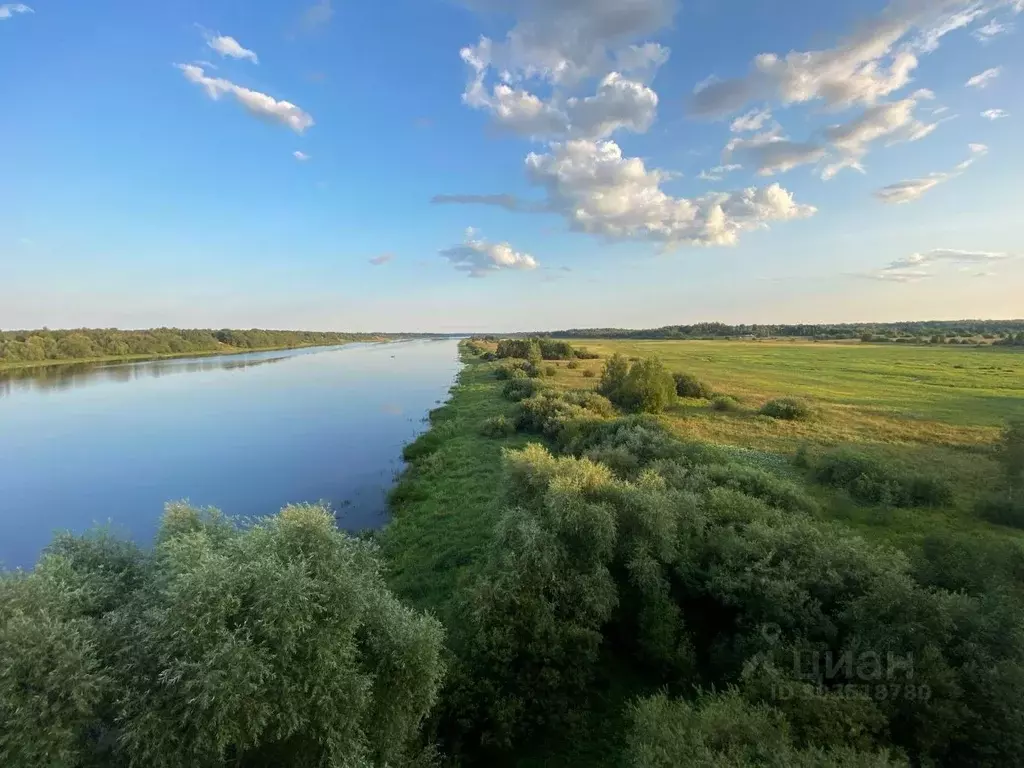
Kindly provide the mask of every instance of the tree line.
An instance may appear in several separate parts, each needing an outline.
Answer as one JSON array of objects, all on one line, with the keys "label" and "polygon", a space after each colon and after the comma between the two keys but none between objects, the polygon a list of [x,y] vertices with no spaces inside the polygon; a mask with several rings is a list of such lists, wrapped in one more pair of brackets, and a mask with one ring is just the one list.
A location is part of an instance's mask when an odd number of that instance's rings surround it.
[{"label": "tree line", "polygon": [[706,322],[687,325],[673,325],[649,329],[600,328],[559,330],[546,335],[557,338],[662,339],[710,339],[743,337],[758,338],[788,337],[826,340],[857,339],[876,341],[911,339],[930,342],[934,337],[972,339],[979,338],[993,341],[1010,339],[1010,343],[1024,343],[1024,320],[959,320],[955,321],[920,321],[889,323],[807,324],[743,324],[733,325],[715,322]]},{"label": "tree line", "polygon": [[142,330],[96,329],[84,329],[0,331],[0,363],[44,362],[54,360],[77,360],[104,357],[119,357],[200,353],[223,351],[326,345],[385,338],[382,334],[274,330],[192,329],[162,328]]}]

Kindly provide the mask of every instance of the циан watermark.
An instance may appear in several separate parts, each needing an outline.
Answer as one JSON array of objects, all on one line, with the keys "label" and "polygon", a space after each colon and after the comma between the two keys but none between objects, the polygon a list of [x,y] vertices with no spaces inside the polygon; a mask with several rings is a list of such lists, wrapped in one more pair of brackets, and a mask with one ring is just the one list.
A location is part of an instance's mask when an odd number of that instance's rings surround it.
[{"label": "\u0446\u0438\u0430\u043d watermark", "polygon": [[[797,648],[788,649],[788,654],[779,647],[776,652],[755,654],[744,666],[744,676],[750,675],[760,667],[789,673],[790,682],[772,682],[770,697],[781,700],[819,696],[870,698],[878,701],[891,700],[928,700],[932,694],[929,685],[915,683],[913,654],[900,655],[887,651],[883,654],[873,650],[845,651],[837,654],[829,650],[818,652]],[[782,631],[775,623],[761,626],[761,633],[770,646],[778,646]]]}]

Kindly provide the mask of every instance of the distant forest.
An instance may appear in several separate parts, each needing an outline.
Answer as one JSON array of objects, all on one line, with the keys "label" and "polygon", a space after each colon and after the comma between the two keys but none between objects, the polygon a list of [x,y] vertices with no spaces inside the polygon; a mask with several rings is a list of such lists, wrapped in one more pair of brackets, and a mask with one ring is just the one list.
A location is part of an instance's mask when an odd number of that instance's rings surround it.
[{"label": "distant forest", "polygon": [[12,331],[0,331],[0,363],[43,362],[53,360],[78,360],[94,358],[185,354],[243,350],[327,345],[388,338],[382,334],[265,330],[229,330],[159,328],[148,330],[89,329]]},{"label": "distant forest", "polygon": [[787,337],[826,340],[859,339],[866,342],[939,343],[986,343],[1019,346],[1024,346],[1024,320],[959,320],[955,321],[925,321],[886,323],[808,324],[753,324],[731,325],[714,322],[667,326],[651,329],[596,328],[555,331],[545,335],[558,338],[657,339],[699,339]]}]

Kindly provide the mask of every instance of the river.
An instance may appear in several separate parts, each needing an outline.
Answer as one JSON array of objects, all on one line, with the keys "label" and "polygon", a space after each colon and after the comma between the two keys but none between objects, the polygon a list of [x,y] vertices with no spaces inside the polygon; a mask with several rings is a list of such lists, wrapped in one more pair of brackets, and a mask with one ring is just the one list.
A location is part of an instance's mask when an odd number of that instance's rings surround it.
[{"label": "river", "polygon": [[197,506],[214,506],[232,515],[257,516],[273,513],[289,502],[330,502],[342,527],[353,531],[382,525],[386,520],[386,494],[401,466],[401,447],[426,428],[425,415],[445,398],[459,367],[456,339],[410,341],[129,363],[49,367],[0,378],[0,567],[30,567],[58,529],[79,533],[98,523],[143,544],[152,540],[166,501],[185,499]]}]

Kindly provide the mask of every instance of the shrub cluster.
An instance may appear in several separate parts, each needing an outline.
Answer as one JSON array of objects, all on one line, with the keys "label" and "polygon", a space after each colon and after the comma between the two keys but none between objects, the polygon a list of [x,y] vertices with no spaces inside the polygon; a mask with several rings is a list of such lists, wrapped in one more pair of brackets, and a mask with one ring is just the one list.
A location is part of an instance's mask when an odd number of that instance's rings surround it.
[{"label": "shrub cluster", "polygon": [[675,386],[676,394],[680,397],[687,398],[710,399],[715,395],[709,385],[699,380],[691,374],[677,372],[672,374],[675,382]]},{"label": "shrub cluster", "polygon": [[[915,579],[916,569],[901,552],[866,542],[842,526],[821,523],[813,517],[814,503],[795,484],[728,460],[712,449],[679,441],[648,417],[602,418],[574,411],[562,395],[523,401],[531,426],[553,437],[563,456],[536,445],[506,453],[505,507],[484,571],[463,609],[460,632],[460,670],[449,701],[451,721],[462,724],[458,743],[519,744],[571,726],[593,692],[601,658],[611,656],[635,680],[674,692],[709,689],[692,703],[664,695],[635,702],[625,764],[640,766],[772,765],[819,766],[958,765],[1000,766],[1024,763],[1024,737],[1014,725],[1024,714],[1024,637],[1019,604],[998,590],[954,591]],[[986,565],[968,561],[960,564],[957,581],[984,583],[969,576]],[[931,571],[945,572],[942,559],[956,555],[939,551]]]},{"label": "shrub cluster", "polygon": [[658,358],[639,359],[631,363],[620,354],[615,354],[606,362],[598,391],[622,409],[633,412],[657,413],[665,409],[676,397],[676,385],[671,375]]},{"label": "shrub cluster", "polygon": [[848,448],[842,448],[826,452],[816,457],[806,457],[815,481],[845,490],[854,498],[865,503],[899,507],[939,506],[951,503],[953,496],[952,487],[949,481],[936,475],[900,469],[890,466],[875,458]]},{"label": "shrub cluster", "polygon": [[710,407],[712,410],[722,412],[732,412],[740,410],[741,407],[739,403],[734,397],[727,395],[717,395],[711,400]]},{"label": "shrub cluster", "polygon": [[529,338],[505,339],[499,341],[496,354],[500,358],[517,358],[530,359],[535,356],[543,360],[571,360],[578,357],[583,358],[589,354],[584,351],[574,349],[570,342],[543,337]]},{"label": "shrub cluster", "polygon": [[502,389],[502,394],[506,399],[517,402],[534,396],[543,389],[543,385],[535,379],[524,377],[514,377],[507,380]]},{"label": "shrub cluster", "polygon": [[773,418],[783,420],[800,420],[808,418],[811,414],[809,406],[803,401],[796,398],[790,398],[788,397],[770,400],[763,405],[759,412],[763,415]]},{"label": "shrub cluster", "polygon": [[499,438],[508,437],[516,433],[516,426],[515,421],[504,415],[499,415],[485,419],[481,424],[480,432],[483,436],[491,438]]},{"label": "shrub cluster", "polygon": [[0,578],[0,760],[4,766],[152,766],[156,768],[227,765],[407,765],[414,754],[421,721],[434,704],[443,674],[441,626],[435,619],[402,606],[386,588],[371,545],[340,533],[329,509],[308,505],[286,507],[279,515],[242,526],[214,513],[171,504],[166,513],[152,553],[103,535],[57,538],[31,574],[7,574]]}]

